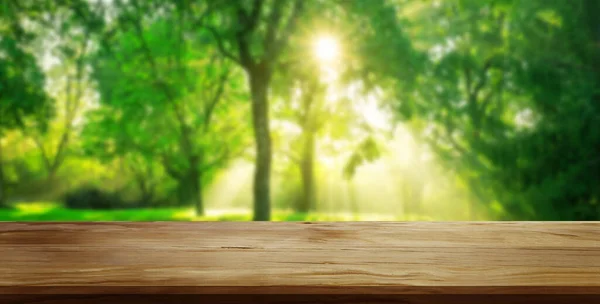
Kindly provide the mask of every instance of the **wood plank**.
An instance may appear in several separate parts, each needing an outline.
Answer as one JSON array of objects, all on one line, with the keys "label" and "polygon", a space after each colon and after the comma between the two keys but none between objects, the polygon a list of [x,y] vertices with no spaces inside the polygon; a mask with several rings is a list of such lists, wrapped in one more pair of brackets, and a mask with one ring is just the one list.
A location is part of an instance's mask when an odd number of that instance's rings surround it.
[{"label": "wood plank", "polygon": [[315,294],[561,294],[600,294],[600,222],[356,222],[348,223],[198,222],[24,223],[0,223],[0,293],[64,294],[69,293],[138,293]]}]

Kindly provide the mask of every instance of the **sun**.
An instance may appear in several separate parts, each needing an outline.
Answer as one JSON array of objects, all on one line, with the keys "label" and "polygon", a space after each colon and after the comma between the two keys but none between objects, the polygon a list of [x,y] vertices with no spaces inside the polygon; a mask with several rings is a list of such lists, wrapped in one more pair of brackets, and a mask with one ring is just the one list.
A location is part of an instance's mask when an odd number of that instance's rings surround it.
[{"label": "sun", "polygon": [[339,46],[337,42],[334,38],[326,36],[322,36],[315,41],[314,48],[315,55],[318,60],[323,63],[329,63],[333,61],[338,58],[339,54]]}]

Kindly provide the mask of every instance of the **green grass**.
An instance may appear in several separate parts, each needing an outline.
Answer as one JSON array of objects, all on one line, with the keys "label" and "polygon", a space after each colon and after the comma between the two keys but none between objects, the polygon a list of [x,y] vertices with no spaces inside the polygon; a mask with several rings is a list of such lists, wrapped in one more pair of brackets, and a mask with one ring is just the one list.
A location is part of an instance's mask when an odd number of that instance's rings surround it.
[{"label": "green grass", "polygon": [[[250,211],[238,210],[209,210],[206,216],[197,217],[192,208],[150,209],[99,210],[79,210],[67,209],[59,205],[51,203],[21,203],[16,205],[14,209],[6,210],[0,210],[0,221],[250,221],[252,217]],[[400,220],[394,217],[374,214],[362,214],[338,213],[334,214],[320,213],[303,214],[286,211],[274,211],[272,216],[274,221],[341,221]],[[420,220],[429,220],[422,217]]]}]

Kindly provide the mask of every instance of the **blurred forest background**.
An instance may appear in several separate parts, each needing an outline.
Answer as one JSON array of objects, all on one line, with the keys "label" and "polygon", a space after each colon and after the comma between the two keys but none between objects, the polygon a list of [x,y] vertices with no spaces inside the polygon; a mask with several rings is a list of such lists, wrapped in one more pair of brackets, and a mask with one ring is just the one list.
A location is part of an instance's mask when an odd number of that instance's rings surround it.
[{"label": "blurred forest background", "polygon": [[600,220],[600,0],[39,0],[1,0],[0,7],[0,221],[49,220]]}]

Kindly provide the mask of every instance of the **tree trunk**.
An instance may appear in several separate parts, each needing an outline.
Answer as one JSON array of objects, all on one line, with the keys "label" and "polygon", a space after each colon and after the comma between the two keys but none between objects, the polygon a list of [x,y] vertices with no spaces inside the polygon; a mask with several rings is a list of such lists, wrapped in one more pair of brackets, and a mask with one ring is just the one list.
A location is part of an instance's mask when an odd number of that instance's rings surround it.
[{"label": "tree trunk", "polygon": [[203,201],[203,195],[201,185],[201,173],[199,167],[199,158],[196,154],[190,157],[189,162],[190,166],[188,174],[189,184],[191,195],[192,202],[195,207],[197,217],[198,216],[204,216],[205,213]]},{"label": "tree trunk", "polygon": [[0,208],[5,208],[6,206],[6,197],[5,193],[4,184],[3,167],[1,161],[0,164]]},{"label": "tree trunk", "polygon": [[197,171],[196,171],[194,175],[191,177],[192,181],[193,186],[194,184],[195,201],[194,203],[197,217],[198,216],[204,216],[205,214],[204,202],[203,197],[203,191],[201,173]]},{"label": "tree trunk", "polygon": [[352,179],[348,181],[349,196],[350,202],[350,206],[352,214],[358,219],[358,217],[360,213],[356,188],[355,184],[354,179]]},{"label": "tree trunk", "polygon": [[48,167],[47,176],[47,180],[49,181],[53,181],[56,177],[59,167],[60,169],[60,164],[58,160],[55,160],[55,162],[49,169]]},{"label": "tree trunk", "polygon": [[270,197],[270,177],[271,161],[272,157],[271,152],[271,142],[268,109],[268,96],[269,76],[270,72],[265,68],[260,66],[255,69],[251,70],[249,77],[252,99],[252,114],[255,140],[256,144],[256,153],[255,170],[253,191],[254,199],[254,221],[269,221],[271,212]]},{"label": "tree trunk", "polygon": [[412,213],[413,211],[411,201],[411,192],[410,194],[411,188],[409,187],[409,183],[406,175],[403,175],[401,183],[402,194],[403,200],[403,206],[404,220],[408,220],[408,215]]},{"label": "tree trunk", "polygon": [[470,198],[469,211],[469,220],[473,221],[477,220],[479,208],[479,204],[487,201],[488,196],[484,193],[482,188],[476,180],[472,180],[469,184],[470,186],[472,197]]},{"label": "tree trunk", "polygon": [[404,216],[410,215],[415,216],[422,215],[422,206],[424,190],[424,185],[422,181],[417,179],[419,178],[414,174],[410,174],[408,175],[404,175],[404,178],[402,182],[403,197],[404,203]]},{"label": "tree trunk", "polygon": [[303,191],[302,197],[296,211],[299,212],[306,213],[315,209],[315,195],[316,191],[315,186],[314,161],[315,147],[315,134],[309,130],[305,134],[303,152],[302,158],[300,162],[300,168]]},{"label": "tree trunk", "polygon": [[187,187],[190,194],[190,200],[193,204],[195,208],[196,214],[198,216],[204,216],[205,213],[203,201],[203,195],[201,185],[201,177],[200,173],[196,167],[192,167],[188,175],[187,180],[188,178],[188,183]]},{"label": "tree trunk", "polygon": [[136,179],[138,188],[140,192],[140,199],[136,207],[146,207],[152,205],[154,198],[154,192],[153,185],[146,179],[151,177],[147,175],[142,173],[140,174],[136,174]]},{"label": "tree trunk", "polygon": [[418,215],[423,215],[423,203],[424,185],[422,181],[413,179],[411,182],[412,189],[411,190],[411,203],[413,207],[414,213]]},{"label": "tree trunk", "polygon": [[3,148],[1,144],[1,136],[0,139],[0,208],[5,208],[7,207],[6,203],[7,197],[6,199],[5,181],[4,176],[2,148]]},{"label": "tree trunk", "polygon": [[201,184],[201,174],[197,170],[191,169],[178,181],[179,195],[179,199],[182,204],[189,205],[193,205],[195,209],[197,216],[202,216],[205,214],[202,189]]}]

